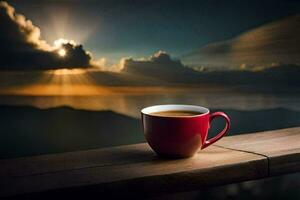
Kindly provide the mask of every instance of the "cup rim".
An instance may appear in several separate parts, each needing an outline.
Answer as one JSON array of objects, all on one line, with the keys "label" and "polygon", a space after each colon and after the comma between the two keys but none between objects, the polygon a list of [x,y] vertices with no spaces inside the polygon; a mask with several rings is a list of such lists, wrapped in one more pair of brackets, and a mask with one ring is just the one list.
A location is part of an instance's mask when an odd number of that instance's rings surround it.
[{"label": "cup rim", "polygon": [[[154,117],[173,118],[190,118],[203,116],[209,113],[210,112],[208,108],[200,106],[195,105],[181,104],[163,104],[159,105],[155,105],[146,107],[141,110],[141,112],[142,114]],[[201,114],[189,116],[161,116],[153,115],[150,113],[163,111],[167,111],[169,110],[177,110],[192,111],[201,112]]]}]

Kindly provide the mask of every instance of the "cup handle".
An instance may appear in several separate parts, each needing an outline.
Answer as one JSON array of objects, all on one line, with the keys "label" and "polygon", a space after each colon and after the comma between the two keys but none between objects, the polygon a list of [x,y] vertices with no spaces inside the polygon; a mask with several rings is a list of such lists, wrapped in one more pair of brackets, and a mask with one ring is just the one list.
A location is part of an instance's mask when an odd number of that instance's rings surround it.
[{"label": "cup handle", "polygon": [[230,120],[229,118],[225,113],[221,112],[215,112],[211,114],[210,113],[209,122],[209,128],[210,126],[210,125],[213,119],[217,117],[223,117],[225,119],[226,125],[225,127],[219,134],[212,138],[206,141],[205,142],[202,146],[201,149],[203,149],[209,146],[217,141],[223,137],[228,131],[230,127]]}]

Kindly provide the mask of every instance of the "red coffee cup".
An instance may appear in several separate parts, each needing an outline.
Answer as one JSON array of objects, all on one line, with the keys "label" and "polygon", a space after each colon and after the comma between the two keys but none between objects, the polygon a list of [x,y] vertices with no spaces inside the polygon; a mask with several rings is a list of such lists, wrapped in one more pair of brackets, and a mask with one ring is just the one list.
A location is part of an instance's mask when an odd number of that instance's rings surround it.
[{"label": "red coffee cup", "polygon": [[[218,112],[210,113],[209,109],[200,106],[188,105],[178,105],[158,105],[145,108],[141,110],[143,129],[146,139],[151,147],[158,155],[166,157],[190,157],[196,154],[198,150],[203,149],[214,143],[223,137],[230,128],[230,119],[224,112]],[[223,117],[226,122],[225,128],[217,135],[211,139],[207,139],[208,133],[212,120],[217,117]],[[150,113],[169,111],[174,111],[174,110],[198,112],[200,114],[188,116],[158,116]]]}]

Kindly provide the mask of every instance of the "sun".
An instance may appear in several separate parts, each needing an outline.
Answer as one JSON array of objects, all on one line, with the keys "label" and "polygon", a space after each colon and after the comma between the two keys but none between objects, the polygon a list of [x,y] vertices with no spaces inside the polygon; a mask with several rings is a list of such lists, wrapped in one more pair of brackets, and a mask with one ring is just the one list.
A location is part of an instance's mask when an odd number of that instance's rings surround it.
[{"label": "sun", "polygon": [[64,45],[68,44],[75,45],[73,46],[77,45],[75,41],[74,40],[70,40],[62,38],[60,38],[56,40],[53,43],[53,47],[56,51],[57,50],[58,55],[61,57],[65,57],[67,54],[67,53],[66,49],[62,48],[64,47]]},{"label": "sun", "polygon": [[62,48],[58,50],[58,55],[61,57],[65,57],[67,53],[65,49]]}]

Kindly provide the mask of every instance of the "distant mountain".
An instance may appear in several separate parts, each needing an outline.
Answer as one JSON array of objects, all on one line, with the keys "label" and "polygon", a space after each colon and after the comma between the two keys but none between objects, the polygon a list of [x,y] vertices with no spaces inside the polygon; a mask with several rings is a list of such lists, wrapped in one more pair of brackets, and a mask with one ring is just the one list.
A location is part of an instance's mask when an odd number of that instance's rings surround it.
[{"label": "distant mountain", "polygon": [[0,133],[0,158],[7,157],[13,157],[27,155],[60,152],[103,147],[116,145],[129,144],[144,141],[140,122],[136,119],[122,115],[109,111],[94,112],[94,111],[77,110],[67,107],[54,108],[43,110],[32,107],[24,106],[0,106],[0,120],[1,124]]},{"label": "distant mountain", "polygon": [[[136,119],[109,111],[93,111],[77,110],[67,107],[52,108],[44,110],[27,106],[0,106],[0,120],[1,124],[0,133],[0,158],[6,158],[33,155],[80,150],[135,143],[145,142],[140,121]],[[279,108],[274,109],[255,111],[224,110],[230,117],[232,121],[232,127],[228,135],[247,133],[251,132],[275,129],[297,126],[300,126],[300,112]],[[212,125],[212,129],[210,132],[210,136],[218,132],[224,125],[222,120],[217,119]]]},{"label": "distant mountain", "polygon": [[[275,109],[256,110],[252,111],[242,111],[229,109],[223,110],[231,119],[231,129],[228,135],[244,134],[247,133],[262,131],[278,129],[292,127],[300,126],[300,111],[293,111],[288,109],[282,108],[277,108]],[[220,130],[223,126],[223,122],[219,121],[215,122],[216,124],[212,123],[212,132],[216,132],[216,129]],[[215,109],[218,111],[221,109]]]}]

